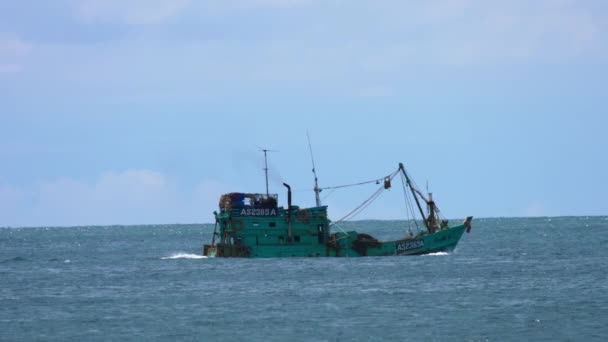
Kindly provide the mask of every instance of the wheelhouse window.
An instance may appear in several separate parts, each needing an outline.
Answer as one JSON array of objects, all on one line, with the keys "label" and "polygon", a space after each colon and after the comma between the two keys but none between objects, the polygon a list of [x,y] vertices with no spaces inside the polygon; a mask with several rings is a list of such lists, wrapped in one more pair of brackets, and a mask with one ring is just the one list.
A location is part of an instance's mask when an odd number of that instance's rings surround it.
[{"label": "wheelhouse window", "polygon": [[323,242],[324,244],[324,239],[325,235],[324,226],[323,224],[319,224],[317,227],[318,232],[318,243],[322,244]]}]

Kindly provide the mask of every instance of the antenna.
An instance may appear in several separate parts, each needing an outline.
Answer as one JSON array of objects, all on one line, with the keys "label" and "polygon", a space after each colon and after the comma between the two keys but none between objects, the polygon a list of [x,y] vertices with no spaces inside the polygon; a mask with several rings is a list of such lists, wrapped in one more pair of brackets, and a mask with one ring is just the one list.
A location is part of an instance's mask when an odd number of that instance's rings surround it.
[{"label": "antenna", "polygon": [[314,177],[314,190],[315,194],[316,206],[319,207],[321,206],[321,202],[319,194],[321,191],[318,186],[318,181],[314,159],[312,148],[310,140],[310,136],[307,130],[307,136],[310,154],[313,168],[312,170]]},{"label": "antenna", "polygon": [[266,193],[267,197],[269,196],[268,177],[268,171],[267,156],[267,152],[277,152],[279,151],[262,148],[258,146],[260,152],[261,150],[264,154],[265,164],[265,168],[263,169],[265,172],[266,189]]}]

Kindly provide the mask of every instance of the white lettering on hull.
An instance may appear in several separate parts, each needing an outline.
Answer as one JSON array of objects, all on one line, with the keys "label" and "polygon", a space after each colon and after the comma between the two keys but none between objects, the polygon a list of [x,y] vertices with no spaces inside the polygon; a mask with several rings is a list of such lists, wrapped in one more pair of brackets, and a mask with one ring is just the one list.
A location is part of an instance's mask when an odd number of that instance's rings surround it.
[{"label": "white lettering on hull", "polygon": [[404,241],[396,244],[396,254],[398,255],[410,250],[419,248],[424,247],[424,240],[421,239],[417,240]]},{"label": "white lettering on hull", "polygon": [[272,208],[273,209],[265,208],[243,208],[241,211],[240,215],[243,216],[277,216],[276,209]]}]

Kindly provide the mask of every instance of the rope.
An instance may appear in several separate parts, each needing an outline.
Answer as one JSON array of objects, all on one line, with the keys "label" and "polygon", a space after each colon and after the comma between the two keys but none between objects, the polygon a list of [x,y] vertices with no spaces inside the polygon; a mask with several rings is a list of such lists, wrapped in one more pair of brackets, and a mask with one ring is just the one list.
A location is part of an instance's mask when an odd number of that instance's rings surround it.
[{"label": "rope", "polygon": [[[435,212],[439,218],[441,220],[445,220],[445,218],[442,214],[436,204],[434,207]],[[410,179],[410,180],[413,184],[416,191],[420,194],[422,194],[421,193],[418,186],[413,179]],[[424,200],[424,197],[423,198]]]},{"label": "rope", "polygon": [[377,179],[374,180],[356,183],[348,184],[344,185],[325,187],[319,189],[321,190],[336,189],[348,187],[363,185],[373,183],[377,183],[382,181],[385,177]]},{"label": "rope", "polygon": [[402,182],[403,190],[406,206],[406,211],[408,218],[408,226],[411,227],[411,223],[413,222],[415,226],[417,231],[421,231],[415,219],[416,215],[414,209],[413,204],[408,195],[406,182],[405,178],[403,174],[401,174],[401,178]]},{"label": "rope", "polygon": [[412,223],[408,206],[408,198],[406,190],[405,183],[403,177],[403,175],[401,175],[400,180],[401,178],[402,184],[403,193],[405,208],[406,218],[409,232],[413,231],[412,230]]},{"label": "rope", "polygon": [[[364,210],[376,199],[377,199],[384,189],[384,184],[382,184],[370,197],[357,207],[353,210],[340,219],[334,223],[334,225],[340,222],[354,218],[356,216]],[[395,171],[395,172],[388,176],[392,180],[400,170]],[[368,183],[370,182],[365,182]]]},{"label": "rope", "polygon": [[[411,184],[407,184],[405,177],[400,171],[400,168],[398,170],[389,175],[389,176],[369,181],[336,186],[320,188],[322,190],[332,190],[324,197],[326,198],[333,193],[336,189],[374,183],[378,184],[388,177],[391,181],[399,172],[402,183],[406,213],[406,218],[408,222],[408,227],[411,233],[412,221],[417,231],[420,232],[420,228],[415,218],[416,216],[413,204],[408,195],[407,187],[409,186],[424,198],[420,192],[416,183],[410,179]],[[384,184],[382,184],[370,197],[350,212],[348,213],[340,219],[332,223],[332,226],[336,226],[341,230],[343,229],[337,224],[347,220],[352,219],[362,212],[374,202],[382,193],[384,189]],[[435,205],[435,212],[440,219],[444,218],[439,210]],[[421,219],[425,220],[424,215]]]},{"label": "rope", "polygon": [[[350,187],[358,186],[373,183],[379,184],[378,183],[383,181],[385,177],[377,179],[363,182],[362,182],[343,185],[326,187],[320,187],[319,190],[334,190],[343,188]],[[307,192],[314,191],[314,189],[300,189],[296,190],[293,190],[293,192]]]},{"label": "rope", "polygon": [[336,189],[330,189],[332,190],[328,192],[330,193],[326,193],[322,199],[322,201],[325,201],[329,196],[333,194]]},{"label": "rope", "polygon": [[383,186],[377,190],[374,194],[360,205],[353,210],[337,221],[335,222],[338,223],[353,218],[365,209],[370,204],[376,199],[377,199],[384,189],[383,190]]}]

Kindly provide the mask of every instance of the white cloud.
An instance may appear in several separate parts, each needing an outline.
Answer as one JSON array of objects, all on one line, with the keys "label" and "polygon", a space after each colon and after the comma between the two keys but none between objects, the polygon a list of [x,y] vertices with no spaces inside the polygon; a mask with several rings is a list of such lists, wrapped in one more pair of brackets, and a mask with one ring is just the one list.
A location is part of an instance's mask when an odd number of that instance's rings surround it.
[{"label": "white cloud", "polygon": [[[205,36],[205,41],[161,40],[154,33],[147,39],[138,36],[138,42],[126,40],[107,45],[67,50],[64,55],[81,54],[71,66],[96,62],[91,71],[102,70],[108,62],[119,64],[116,73],[129,75],[140,70],[143,76],[165,73],[196,75],[196,79],[229,80],[233,78],[278,81],[324,81],[336,77],[341,78],[366,72],[373,74],[389,74],[424,65],[461,66],[498,65],[509,63],[559,61],[584,56],[595,58],[606,55],[608,50],[604,39],[608,17],[603,13],[595,13],[579,2],[565,1],[513,1],[501,3],[470,0],[407,2],[394,1],[353,5],[333,21],[324,16],[306,26],[304,19],[295,15],[293,24],[279,21],[271,34],[256,26],[238,25],[228,14],[224,19],[227,31],[234,32],[234,36],[244,35],[248,39],[216,39],[212,36]],[[91,21],[115,21],[131,23],[160,23],[186,10],[204,26],[213,8],[226,10],[241,6],[309,6],[306,12],[322,14],[326,11],[336,11],[348,5],[306,1],[255,0],[249,1],[214,1],[202,3],[191,3],[187,1],[89,1],[77,2],[81,17]],[[79,70],[77,75],[87,75],[87,71]],[[222,32],[221,25],[213,29]],[[251,21],[256,22],[254,13]]]},{"label": "white cloud", "polygon": [[245,1],[241,0],[240,2],[245,3],[250,2],[256,4],[260,6],[269,6],[286,7],[299,6],[308,4],[312,4],[312,0],[257,0]]},{"label": "white cloud", "polygon": [[212,213],[216,209],[219,197],[229,187],[223,183],[209,179],[203,180],[194,187],[183,190],[172,179],[161,173],[149,170],[128,170],[120,172],[105,172],[92,182],[71,178],[64,178],[47,181],[28,187],[18,187],[0,184],[0,207],[7,211],[0,218],[0,225],[21,226],[136,224],[146,224],[212,222],[213,218]]},{"label": "white cloud", "polygon": [[29,53],[31,49],[31,45],[16,37],[12,35],[0,34],[0,56],[7,57],[19,57]]},{"label": "white cloud", "polygon": [[181,13],[189,4],[191,0],[79,0],[74,2],[76,16],[86,22],[90,23],[117,22],[132,25],[155,24],[161,23]]},{"label": "white cloud", "polygon": [[169,20],[188,10],[209,13],[237,11],[261,8],[291,8],[311,4],[312,0],[212,0],[202,1],[180,0],[73,0],[74,15],[86,23],[119,23],[133,25],[160,24]]},{"label": "white cloud", "polygon": [[32,48],[30,44],[13,35],[5,34],[0,34],[0,73],[16,73],[22,70],[21,60],[29,54]]},{"label": "white cloud", "polygon": [[392,13],[387,11],[381,14],[380,27],[382,31],[378,38],[388,40],[383,44],[376,44],[362,60],[368,67],[376,69],[393,69],[413,64],[435,64],[455,66],[488,65],[518,62],[567,60],[584,55],[606,54],[607,48],[605,40],[607,13],[593,10],[586,3],[571,1],[523,1],[493,2],[473,0],[455,0],[451,1],[428,1],[416,3],[395,3]]},{"label": "white cloud", "polygon": [[248,10],[263,9],[270,9],[274,8],[279,9],[283,9],[298,8],[304,6],[314,5],[316,3],[323,3],[315,0],[211,0],[197,3],[205,10],[213,13]]},{"label": "white cloud", "polygon": [[[61,84],[76,84],[86,87],[100,85],[105,89],[120,89],[125,91],[106,91],[101,96],[112,93],[119,101],[142,102],[165,99],[170,103],[184,99],[217,98],[235,91],[275,91],[277,84],[282,89],[291,89],[283,85],[291,82],[300,92],[353,96],[386,96],[404,92],[407,82],[415,83],[416,74],[425,67],[458,68],[480,68],[516,64],[605,60],[608,55],[606,14],[580,2],[566,1],[529,1],[490,2],[474,0],[428,1],[344,2],[258,0],[209,1],[205,2],[155,0],[151,1],[86,0],[74,2],[79,17],[88,22],[106,22],[124,24],[159,24],[151,28],[137,27],[121,39],[92,44],[49,44],[36,46],[36,54],[28,60],[27,70],[34,70],[36,79]],[[0,71],[7,73],[23,70],[19,62],[0,60]],[[264,11],[252,11],[246,22],[239,21],[243,14],[232,15],[232,10],[246,10],[263,7]],[[170,20],[187,11],[183,21]],[[297,9],[293,11],[282,11],[286,7]]]}]

